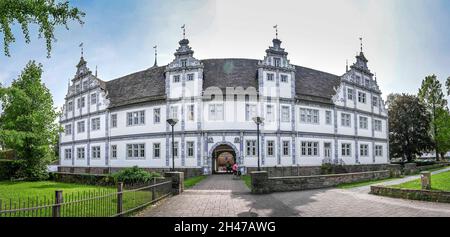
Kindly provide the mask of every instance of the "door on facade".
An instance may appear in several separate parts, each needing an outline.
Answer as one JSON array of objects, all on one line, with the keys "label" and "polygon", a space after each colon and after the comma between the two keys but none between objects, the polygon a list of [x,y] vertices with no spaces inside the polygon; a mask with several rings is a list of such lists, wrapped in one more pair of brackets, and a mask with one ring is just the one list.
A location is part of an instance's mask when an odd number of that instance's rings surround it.
[{"label": "door on facade", "polygon": [[324,156],[325,160],[330,160],[331,158],[331,143],[324,143]]},{"label": "door on facade", "polygon": [[234,164],[236,162],[235,157],[236,156],[234,150],[228,145],[220,145],[213,151],[212,158],[213,173],[216,174],[221,174],[232,173],[231,168]]}]

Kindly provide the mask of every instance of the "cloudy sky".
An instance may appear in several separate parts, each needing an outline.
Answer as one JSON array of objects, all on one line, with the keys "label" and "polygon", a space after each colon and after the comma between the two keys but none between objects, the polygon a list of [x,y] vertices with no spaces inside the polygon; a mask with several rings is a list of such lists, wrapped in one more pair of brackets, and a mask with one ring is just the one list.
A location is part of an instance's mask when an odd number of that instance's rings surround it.
[{"label": "cloudy sky", "polygon": [[154,61],[153,45],[158,45],[158,65],[164,65],[170,62],[182,36],[181,25],[186,24],[188,37],[197,58],[247,58],[262,59],[274,35],[273,25],[279,24],[279,36],[288,52],[291,63],[339,75],[344,74],[346,59],[352,64],[359,49],[359,37],[363,37],[365,55],[369,60],[369,68],[377,74],[379,84],[385,96],[392,92],[416,93],[424,76],[435,73],[443,84],[450,72],[450,0],[335,0],[297,1],[279,0],[274,1],[256,0],[124,0],[120,1],[102,0],[74,0],[70,3],[86,12],[85,25],[71,24],[69,32],[61,27],[56,33],[58,41],[54,44],[51,59],[46,58],[45,43],[35,36],[30,44],[25,44],[18,25],[13,28],[18,40],[11,47],[11,58],[0,54],[0,82],[7,85],[18,76],[28,61],[32,59],[42,63],[45,71],[43,80],[52,91],[57,107],[63,104],[68,81],[75,73],[75,67],[80,57],[79,43],[84,41],[86,61],[93,72],[98,65],[98,76],[104,80],[109,80],[151,67]]}]

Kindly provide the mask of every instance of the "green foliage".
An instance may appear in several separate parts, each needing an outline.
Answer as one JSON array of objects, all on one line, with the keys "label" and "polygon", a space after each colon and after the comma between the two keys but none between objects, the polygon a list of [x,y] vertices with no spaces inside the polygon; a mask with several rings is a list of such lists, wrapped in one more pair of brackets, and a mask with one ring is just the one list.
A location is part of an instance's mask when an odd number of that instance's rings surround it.
[{"label": "green foliage", "polygon": [[136,166],[133,167],[124,169],[111,175],[112,176],[116,182],[123,182],[126,184],[137,184],[150,182],[154,177],[160,177],[161,175],[159,174],[154,172],[150,173],[141,168],[140,168]]},{"label": "green foliage", "polygon": [[[450,181],[449,183],[450,177],[450,171],[446,171],[448,172],[444,172],[437,174],[433,174],[431,178],[431,182],[432,190],[449,191],[450,191]],[[398,188],[411,189],[420,190],[421,188],[421,181],[420,179],[416,179],[411,181],[396,185],[390,186],[393,187]]]},{"label": "green foliage", "polygon": [[15,174],[17,171],[18,167],[15,161],[9,160],[0,160],[0,180],[9,180],[12,178],[14,178]]},{"label": "green foliage", "polygon": [[38,25],[39,38],[44,37],[46,41],[47,53],[49,58],[52,47],[52,42],[56,41],[54,34],[55,26],[63,26],[68,29],[68,20],[78,21],[81,25],[85,23],[81,20],[85,15],[85,13],[76,8],[70,7],[68,1],[55,3],[55,0],[0,0],[0,32],[3,32],[4,38],[4,52],[6,56],[10,56],[9,45],[16,40],[15,39],[11,26],[17,22],[21,28],[27,44],[30,40],[29,25],[34,24]]},{"label": "green foliage", "polygon": [[325,163],[321,165],[321,174],[332,174],[333,172],[333,168],[332,164],[326,163]]},{"label": "green foliage", "polygon": [[31,60],[21,74],[18,79],[14,80],[10,88],[0,88],[0,100],[3,104],[4,112],[0,119],[0,138],[5,144],[9,148],[15,151],[17,158],[16,163],[20,167],[16,175],[18,177],[30,180],[42,180],[48,178],[47,166],[54,158],[54,151],[52,147],[56,144],[58,133],[60,129],[59,125],[55,123],[58,114],[53,106],[53,100],[50,92],[41,81],[42,69],[42,65],[36,63]]},{"label": "green foliage", "polygon": [[389,119],[390,157],[401,157],[404,162],[405,158],[410,163],[416,155],[421,155],[423,151],[429,150],[433,144],[428,132],[430,125],[430,116],[428,111],[424,105],[416,96],[404,94],[400,95],[396,94],[397,95],[391,95],[387,98],[390,98],[388,111],[389,115]]},{"label": "green foliage", "polygon": [[446,81],[447,93],[448,96],[450,96],[450,77],[448,77]]},{"label": "green foliage", "polygon": [[449,111],[445,109],[439,108],[436,113],[435,126],[437,128],[438,132],[435,137],[435,139],[437,142],[437,149],[439,154],[441,154],[441,157],[450,150],[450,115]]},{"label": "green foliage", "polygon": [[187,189],[188,189],[194,186],[198,183],[205,179],[207,177],[203,175],[200,176],[197,176],[189,178],[184,180],[184,188]]}]

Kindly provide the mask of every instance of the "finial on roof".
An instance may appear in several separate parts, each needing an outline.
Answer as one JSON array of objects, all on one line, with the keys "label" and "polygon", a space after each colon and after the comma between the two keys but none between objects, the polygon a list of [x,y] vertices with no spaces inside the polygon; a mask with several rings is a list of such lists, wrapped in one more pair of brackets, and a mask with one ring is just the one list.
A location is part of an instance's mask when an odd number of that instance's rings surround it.
[{"label": "finial on roof", "polygon": [[182,27],[181,27],[183,30],[183,39],[185,39],[185,28],[186,28],[184,23]]},{"label": "finial on roof", "polygon": [[358,38],[360,39],[360,52],[363,52],[363,38],[362,37]]},{"label": "finial on roof", "polygon": [[153,67],[157,67],[157,45],[156,45],[153,47],[155,51],[155,59]]},{"label": "finial on roof", "polygon": [[85,56],[82,54],[84,54],[83,49],[83,42],[81,42],[79,46],[81,49],[81,57]]},{"label": "finial on roof", "polygon": [[348,69],[348,58],[346,61],[346,72],[350,71]]},{"label": "finial on roof", "polygon": [[278,39],[278,25],[273,26],[274,30],[275,28],[276,34],[276,39]]}]

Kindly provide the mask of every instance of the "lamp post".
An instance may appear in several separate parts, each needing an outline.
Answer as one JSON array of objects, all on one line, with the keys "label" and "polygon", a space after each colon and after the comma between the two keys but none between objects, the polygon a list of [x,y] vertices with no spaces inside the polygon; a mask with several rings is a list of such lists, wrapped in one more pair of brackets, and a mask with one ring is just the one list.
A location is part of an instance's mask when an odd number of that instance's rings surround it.
[{"label": "lamp post", "polygon": [[167,119],[167,122],[170,126],[171,124],[172,130],[172,166],[171,171],[175,171],[174,153],[174,127],[178,121],[178,119],[174,119],[170,118],[172,119]]},{"label": "lamp post", "polygon": [[260,133],[259,129],[260,123],[261,125],[264,121],[264,118],[257,116],[258,117],[254,117],[253,120],[256,123],[257,127],[257,147],[258,163],[258,171],[261,171],[260,166],[260,147],[259,143],[260,137],[259,139]]}]

